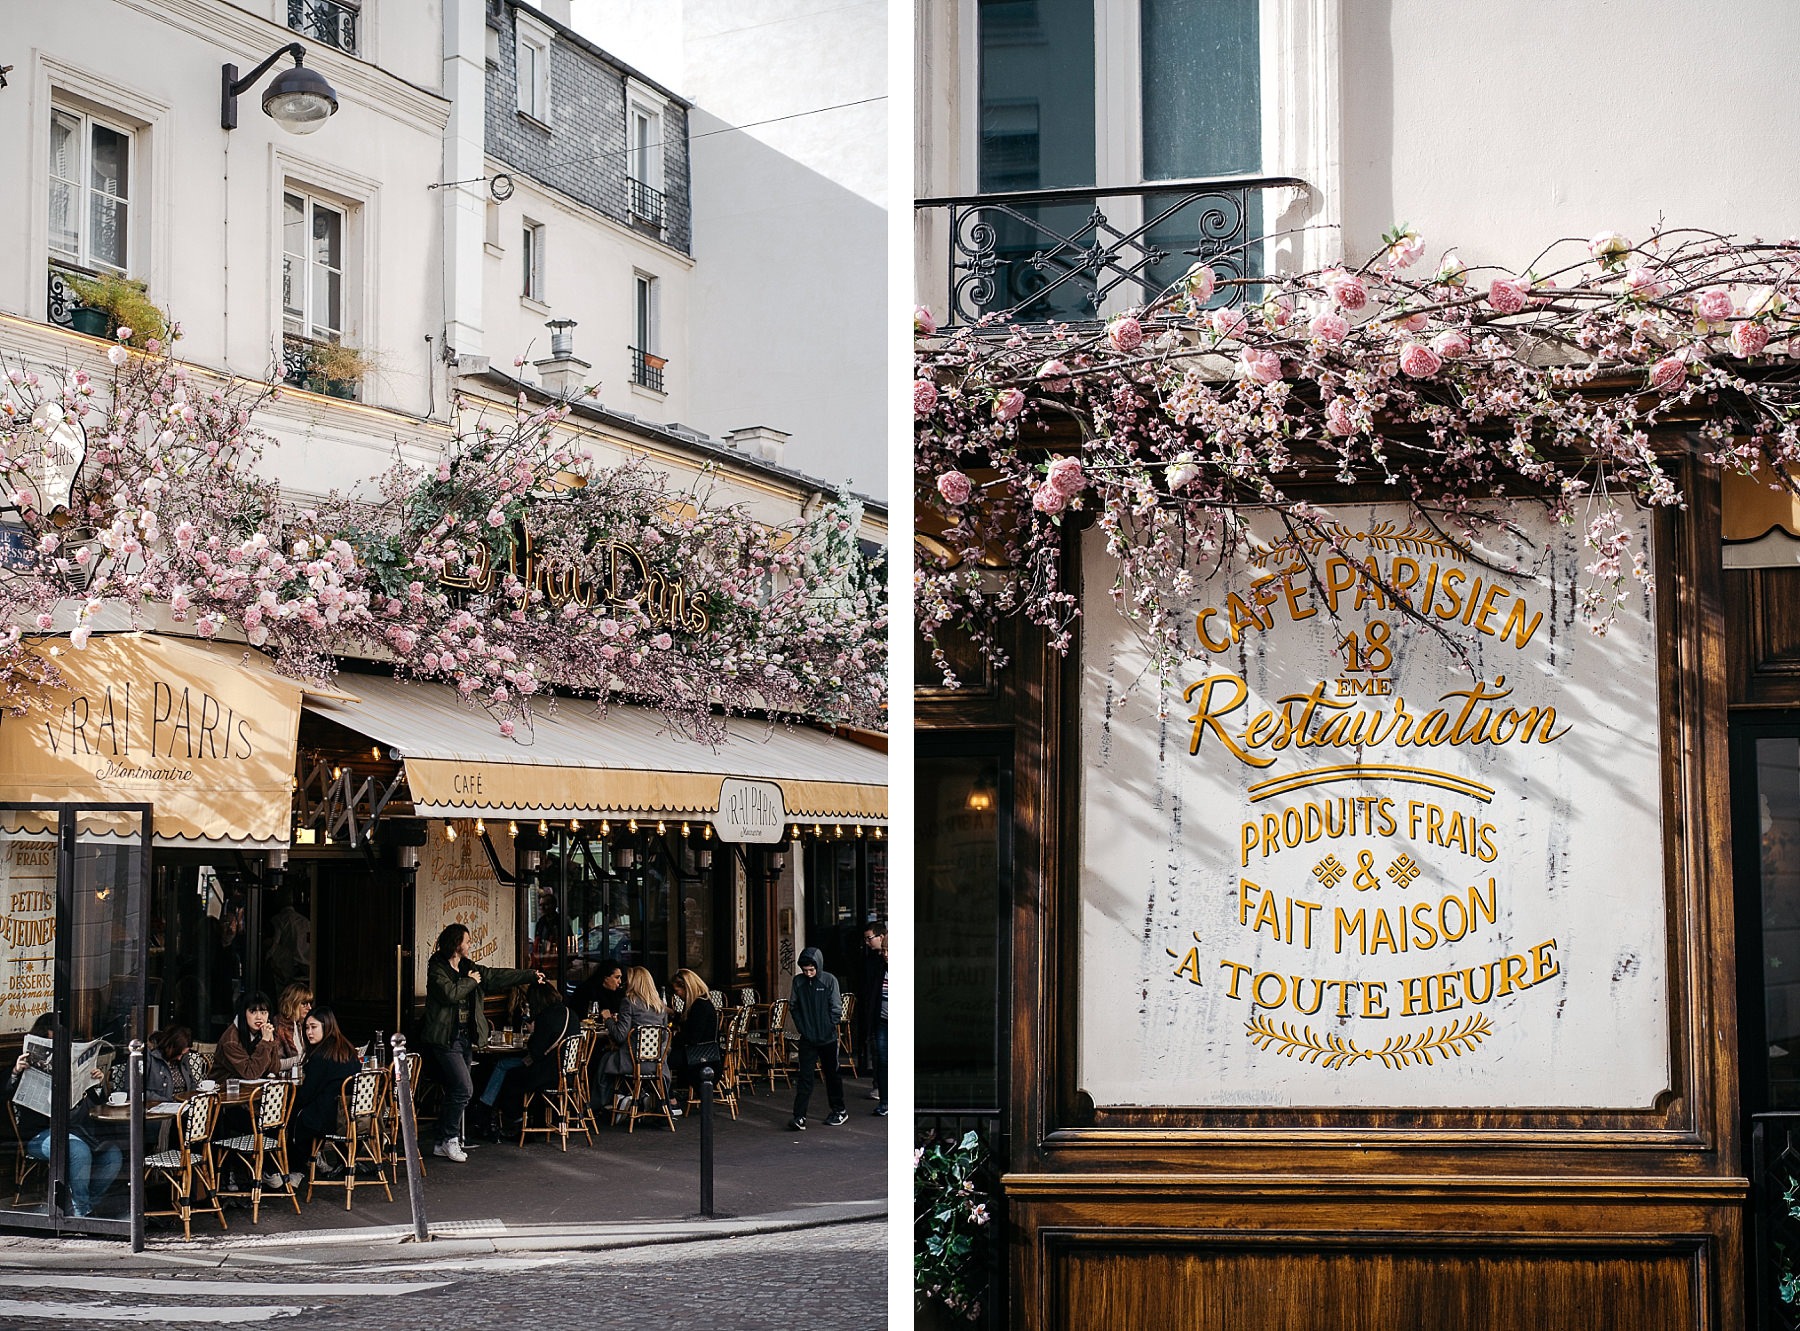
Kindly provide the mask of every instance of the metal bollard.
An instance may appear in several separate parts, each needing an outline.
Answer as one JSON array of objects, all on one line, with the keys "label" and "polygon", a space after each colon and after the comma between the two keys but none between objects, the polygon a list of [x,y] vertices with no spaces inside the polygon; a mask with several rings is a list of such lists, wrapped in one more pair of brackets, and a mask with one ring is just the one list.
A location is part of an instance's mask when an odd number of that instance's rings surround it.
[{"label": "metal bollard", "polygon": [[416,1122],[413,1107],[410,1064],[408,1060],[405,1037],[396,1030],[390,1041],[397,1114],[406,1159],[409,1194],[414,1226],[414,1240],[422,1243],[430,1240],[424,1200],[423,1180]]},{"label": "metal bollard", "polygon": [[143,1164],[145,1147],[144,1108],[144,1086],[145,1046],[143,1040],[133,1039],[128,1044],[128,1086],[130,1110],[129,1141],[130,1162],[129,1205],[131,1252],[141,1253],[145,1245],[145,1185]]},{"label": "metal bollard", "polygon": [[713,1094],[715,1073],[710,1064],[702,1065],[699,1084],[700,1148],[700,1213],[708,1219],[714,1216],[713,1190]]}]

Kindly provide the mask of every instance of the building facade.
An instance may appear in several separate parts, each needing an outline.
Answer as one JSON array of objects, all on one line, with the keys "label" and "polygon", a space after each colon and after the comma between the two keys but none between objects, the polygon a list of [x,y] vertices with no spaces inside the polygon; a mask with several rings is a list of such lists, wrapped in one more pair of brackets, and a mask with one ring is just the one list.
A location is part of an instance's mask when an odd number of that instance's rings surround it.
[{"label": "building facade", "polygon": [[[1469,766],[1430,748],[1385,749],[1376,731],[1326,758],[1334,734],[1298,711],[1395,715],[1468,685],[1420,633],[1371,658],[1381,615],[1321,587],[1251,610],[1280,580],[1281,528],[1246,520],[1247,545],[1169,605],[1186,633],[1174,689],[1158,698],[1157,670],[1095,530],[1066,540],[1061,582],[1081,614],[1066,640],[1017,619],[1003,628],[1003,668],[951,633],[918,666],[919,1103],[922,1129],[984,1134],[1004,1211],[992,1325],[1785,1326],[1786,986],[1794,695],[1785,665],[1793,516],[1703,461],[1704,410],[1649,432],[1688,503],[1682,512],[1627,510],[1657,579],[1606,639],[1531,640],[1525,598],[1580,581],[1576,564],[1486,593],[1466,623],[1489,639],[1519,609],[1504,646],[1474,636],[1479,679],[1544,697],[1591,761],[1553,769],[1498,752]],[[1214,6],[995,0],[918,9],[918,296],[939,332],[921,343],[925,378],[953,332],[997,311],[1037,328],[1063,318],[1097,339],[1023,387],[1090,413],[1058,376],[1128,354],[1102,321],[1142,310],[1200,263],[1216,270],[1189,314],[1229,303],[1272,330],[1286,316],[1227,283],[1345,266],[1371,276],[1417,234],[1421,268],[1570,276],[1604,237],[1692,225],[1745,239],[1791,232],[1794,191],[1755,164],[1800,136],[1786,108],[1722,143],[1647,68],[1714,65],[1766,80],[1796,33],[1786,8],[1757,5],[1703,18],[1680,6],[1642,6],[1619,34],[1600,7],[1484,13],[1305,1]],[[1436,558],[1369,536],[1400,511],[1350,469],[1280,484],[1339,523],[1338,563]],[[954,485],[921,520],[921,561],[961,558]],[[1096,459],[1093,415],[1083,431],[1042,423],[1021,455]],[[1396,897],[1435,920],[1430,935],[1373,921]],[[1517,501],[1505,511],[1547,552],[1561,539]],[[1230,311],[1199,326],[1198,351],[1238,335]],[[969,452],[964,469],[977,486],[1006,479]],[[1463,792],[1401,788],[1428,769]],[[1164,508],[1193,476],[1171,457]],[[1569,128],[1593,111],[1610,125],[1604,140]],[[1144,357],[1170,353],[1145,314]],[[1474,1041],[1409,1054],[1425,1035]],[[918,397],[924,422],[948,382]]]}]

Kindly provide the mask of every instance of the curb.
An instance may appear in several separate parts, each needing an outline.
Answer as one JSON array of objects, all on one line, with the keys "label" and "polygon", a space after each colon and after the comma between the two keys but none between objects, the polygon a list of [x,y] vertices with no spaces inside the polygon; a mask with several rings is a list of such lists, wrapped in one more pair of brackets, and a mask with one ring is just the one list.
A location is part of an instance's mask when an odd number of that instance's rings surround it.
[{"label": "curb", "polygon": [[355,1261],[403,1266],[450,1257],[522,1253],[598,1251],[683,1244],[886,1220],[885,1199],[827,1204],[749,1217],[568,1225],[511,1225],[501,1220],[457,1221],[434,1226],[432,1242],[423,1246],[412,1241],[412,1225],[309,1231],[281,1234],[155,1240],[140,1254],[132,1255],[116,1241],[87,1238],[50,1239],[33,1236],[0,1236],[0,1267],[17,1264],[15,1254],[38,1271],[63,1266],[90,1268],[96,1260],[178,1264],[191,1267],[266,1266],[271,1259],[285,1265]]}]

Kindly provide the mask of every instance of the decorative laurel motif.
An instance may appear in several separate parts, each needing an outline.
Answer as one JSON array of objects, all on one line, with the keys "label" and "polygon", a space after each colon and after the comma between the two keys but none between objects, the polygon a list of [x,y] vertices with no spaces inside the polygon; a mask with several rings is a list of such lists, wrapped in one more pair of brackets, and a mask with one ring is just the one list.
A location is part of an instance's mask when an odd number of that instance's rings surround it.
[{"label": "decorative laurel motif", "polygon": [[1246,1031],[1253,1043],[1259,1048],[1335,1070],[1346,1068],[1364,1060],[1378,1060],[1391,1069],[1405,1068],[1417,1063],[1432,1067],[1435,1058],[1459,1057],[1475,1048],[1494,1032],[1487,1015],[1478,1014],[1441,1028],[1431,1027],[1386,1039],[1379,1047],[1366,1048],[1333,1032],[1322,1037],[1307,1024],[1277,1023],[1264,1015],[1253,1016],[1246,1024]]},{"label": "decorative laurel motif", "polygon": [[1438,532],[1412,524],[1402,529],[1392,521],[1379,522],[1366,531],[1353,531],[1341,523],[1327,519],[1320,524],[1324,530],[1298,533],[1263,550],[1251,553],[1251,561],[1258,566],[1284,565],[1294,572],[1303,567],[1329,542],[1341,546],[1356,541],[1366,542],[1371,549],[1386,552],[1446,557],[1460,561],[1466,558],[1466,551]]}]

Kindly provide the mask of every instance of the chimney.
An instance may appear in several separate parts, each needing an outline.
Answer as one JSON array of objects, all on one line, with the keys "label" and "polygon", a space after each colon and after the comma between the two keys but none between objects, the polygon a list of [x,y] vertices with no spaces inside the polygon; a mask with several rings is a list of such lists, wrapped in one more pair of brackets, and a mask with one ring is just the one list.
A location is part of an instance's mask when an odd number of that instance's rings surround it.
[{"label": "chimney", "polygon": [[533,362],[545,390],[561,398],[576,396],[586,386],[589,363],[574,357],[572,329],[576,326],[576,321],[568,319],[554,319],[545,324],[551,330],[551,357]]},{"label": "chimney", "polygon": [[785,432],[766,426],[752,426],[727,431],[724,438],[727,445],[748,455],[759,457],[778,464],[783,462],[786,441],[790,438],[790,432]]},{"label": "chimney", "polygon": [[547,16],[566,27],[572,27],[572,0],[538,0],[537,8]]}]

